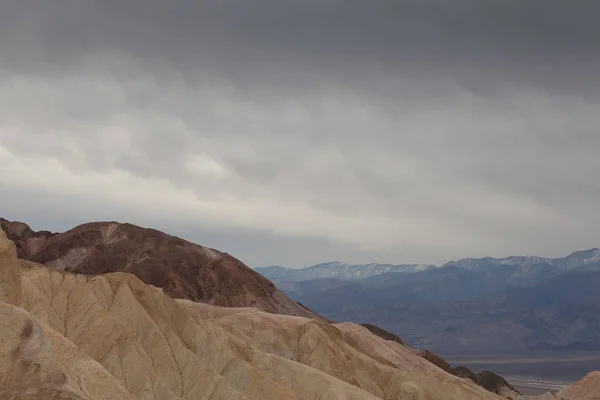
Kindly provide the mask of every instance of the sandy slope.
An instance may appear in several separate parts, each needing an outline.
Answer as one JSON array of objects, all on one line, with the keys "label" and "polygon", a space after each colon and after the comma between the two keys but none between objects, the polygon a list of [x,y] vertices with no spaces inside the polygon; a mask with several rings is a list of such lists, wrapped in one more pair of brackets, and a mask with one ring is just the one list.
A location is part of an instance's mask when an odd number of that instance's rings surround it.
[{"label": "sandy slope", "polygon": [[600,400],[600,370],[589,374],[580,381],[574,384],[569,386],[558,393],[558,399],[579,400]]}]

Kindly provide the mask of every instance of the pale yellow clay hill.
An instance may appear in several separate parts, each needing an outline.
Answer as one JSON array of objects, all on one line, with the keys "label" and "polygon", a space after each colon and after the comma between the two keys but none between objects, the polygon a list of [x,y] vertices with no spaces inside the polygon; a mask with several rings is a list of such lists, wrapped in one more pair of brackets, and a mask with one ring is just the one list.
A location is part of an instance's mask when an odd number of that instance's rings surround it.
[{"label": "pale yellow clay hill", "polygon": [[311,400],[356,399],[488,400],[501,398],[473,384],[450,375],[417,356],[414,350],[373,335],[366,329],[354,324],[331,324],[321,320],[273,314],[249,308],[225,308],[170,298],[161,289],[147,285],[131,274],[117,273],[95,276],[84,276],[57,271],[26,261],[17,261],[13,244],[0,232],[0,399],[137,399],[142,400],[194,399]]}]

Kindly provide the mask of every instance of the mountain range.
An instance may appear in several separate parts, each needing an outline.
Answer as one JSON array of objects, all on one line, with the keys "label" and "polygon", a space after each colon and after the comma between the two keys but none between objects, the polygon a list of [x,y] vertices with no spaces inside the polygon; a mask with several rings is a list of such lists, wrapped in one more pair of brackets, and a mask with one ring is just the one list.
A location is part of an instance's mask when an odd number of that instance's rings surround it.
[{"label": "mountain range", "polygon": [[373,324],[397,334],[413,346],[433,349],[440,352],[500,353],[545,350],[600,350],[600,249],[591,249],[560,258],[522,257],[465,259],[451,262],[439,267],[428,267],[421,270],[396,268],[395,272],[380,273],[376,263],[365,265],[360,279],[357,275],[337,274],[338,268],[334,268],[324,279],[300,280],[304,272],[325,269],[327,264],[292,271],[277,269],[277,275],[270,275],[271,269],[256,269],[275,282],[278,287],[290,297],[331,320],[341,320]]},{"label": "mountain range", "polygon": [[595,248],[588,250],[575,252],[565,257],[559,258],[549,258],[534,256],[514,256],[503,258],[484,257],[480,258],[466,258],[449,262],[440,266],[429,264],[382,264],[378,263],[360,264],[349,264],[337,261],[322,263],[307,267],[297,269],[278,266],[255,267],[254,270],[274,281],[302,281],[332,278],[342,280],[358,280],[388,273],[409,273],[423,271],[441,267],[455,266],[472,271],[484,271],[499,266],[509,266],[532,267],[542,265],[554,267],[557,271],[576,270],[600,270],[600,248]]},{"label": "mountain range", "polygon": [[374,263],[368,264],[347,264],[337,261],[319,264],[301,269],[295,269],[278,266],[256,267],[256,271],[272,280],[277,281],[281,280],[288,281],[304,281],[308,280],[333,278],[343,280],[351,280],[362,279],[377,275],[388,273],[399,272],[406,273],[426,270],[435,266],[431,265],[411,264],[403,265],[381,264]]},{"label": "mountain range", "polygon": [[480,258],[467,258],[456,261],[451,261],[444,265],[446,266],[452,265],[475,271],[489,269],[501,265],[507,265],[530,266],[538,264],[545,264],[553,266],[563,270],[600,270],[600,248],[593,248],[593,249],[575,252],[565,257],[559,258],[548,258],[532,256],[514,256],[503,258],[494,258],[490,257]]}]

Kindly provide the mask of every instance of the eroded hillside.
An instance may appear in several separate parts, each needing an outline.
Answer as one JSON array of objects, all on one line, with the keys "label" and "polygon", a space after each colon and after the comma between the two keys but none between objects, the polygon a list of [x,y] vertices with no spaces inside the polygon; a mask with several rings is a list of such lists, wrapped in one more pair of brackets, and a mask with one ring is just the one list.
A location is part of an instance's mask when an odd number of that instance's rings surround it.
[{"label": "eroded hillside", "polygon": [[[396,341],[381,338],[362,326],[348,323],[335,324],[319,319],[269,313],[253,308],[225,308],[168,296],[164,289],[147,285],[133,274],[117,272],[95,276],[76,274],[51,268],[26,260],[18,260],[16,247],[0,230],[0,398],[15,399],[209,399],[301,399],[305,400],[364,399],[398,399],[449,400],[502,399],[467,380],[453,376],[420,357],[415,350]],[[576,393],[593,393],[589,383],[582,382]]]},{"label": "eroded hillside", "polygon": [[27,224],[0,219],[0,226],[16,244],[18,257],[46,265],[54,269],[87,275],[93,275],[114,272],[127,272],[136,275],[145,283],[162,288],[171,297],[229,307],[248,306],[275,313],[312,317],[318,316],[290,299],[276,288],[272,282],[252,270],[231,255],[186,241],[159,231],[128,224],[112,222],[83,224],[64,233],[34,232]]},{"label": "eroded hillside", "polygon": [[[2,343],[0,378],[2,398],[50,399],[56,396],[72,399],[387,399],[407,398],[430,399],[492,399],[497,397],[474,385],[448,374],[417,356],[411,349],[373,335],[365,328],[352,324],[334,325],[320,320],[267,313],[251,308],[222,308],[185,300],[173,300],[162,289],[146,285],[134,275],[123,273],[88,276],[53,270],[27,261],[17,261],[15,247],[0,232],[2,251],[2,292],[0,336]],[[22,295],[14,296],[18,291],[4,289],[20,287]]]}]

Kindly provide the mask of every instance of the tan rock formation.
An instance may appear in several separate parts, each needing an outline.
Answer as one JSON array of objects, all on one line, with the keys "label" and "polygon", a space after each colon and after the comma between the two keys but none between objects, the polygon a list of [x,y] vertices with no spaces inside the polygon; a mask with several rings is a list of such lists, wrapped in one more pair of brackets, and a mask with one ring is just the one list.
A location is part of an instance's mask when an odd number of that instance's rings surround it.
[{"label": "tan rock formation", "polygon": [[561,400],[600,400],[600,371],[596,371],[588,374],[580,381],[562,390],[557,394],[557,398]]},{"label": "tan rock formation", "polygon": [[134,399],[124,387],[119,380],[110,374],[103,366],[80,350],[74,344],[23,309],[0,302],[0,399],[31,399],[39,400],[62,399]]},{"label": "tan rock formation", "polygon": [[4,232],[0,228],[0,302],[11,304],[17,306],[21,304],[21,288],[18,282],[18,264],[16,256],[16,248],[13,242],[9,240]]}]

